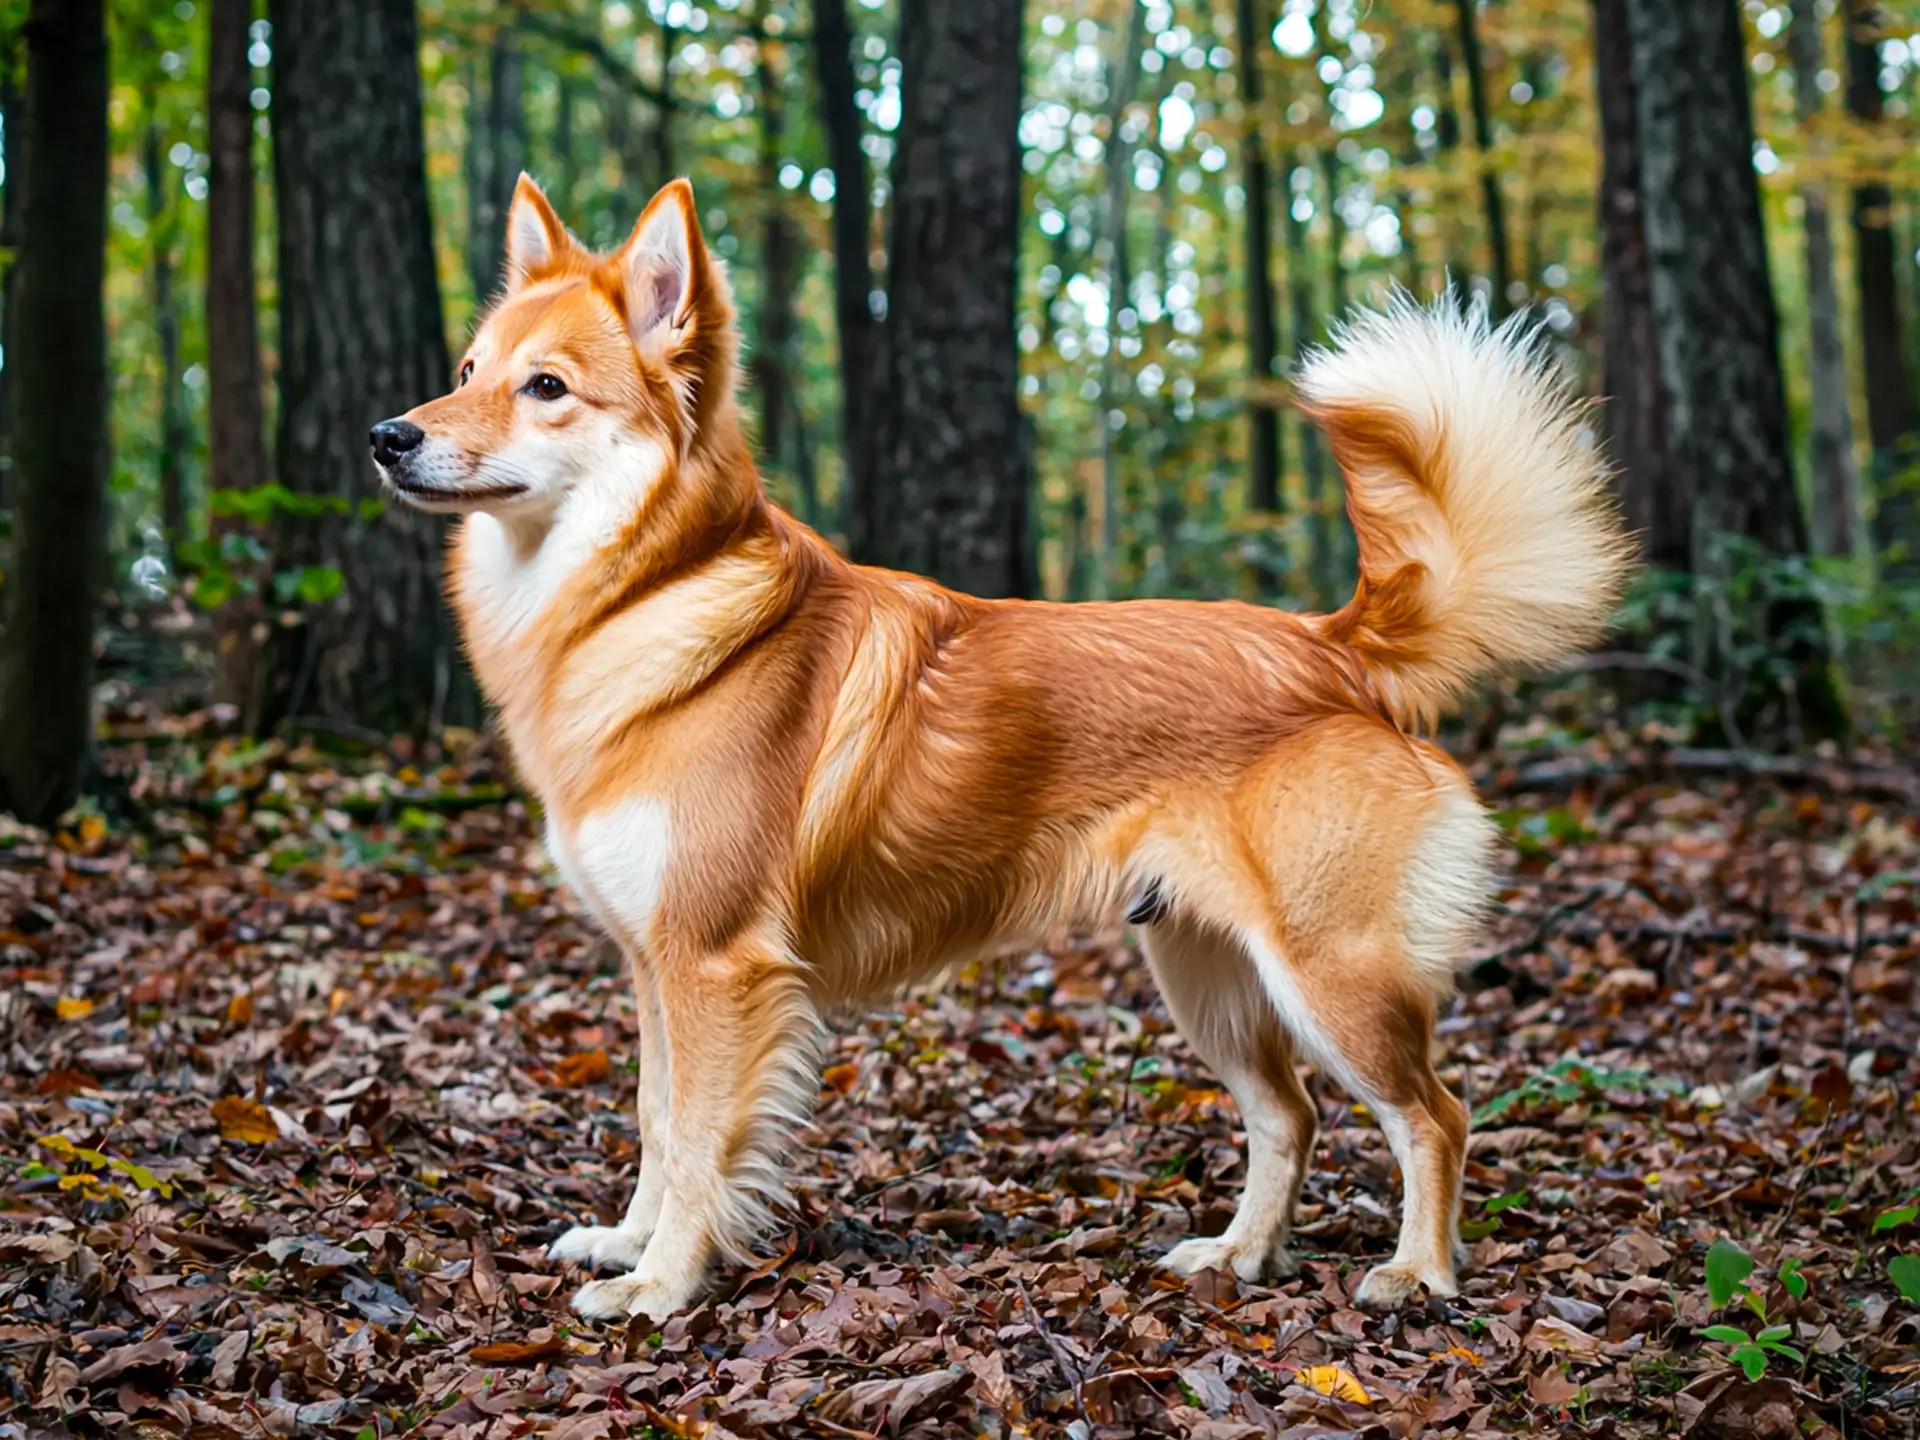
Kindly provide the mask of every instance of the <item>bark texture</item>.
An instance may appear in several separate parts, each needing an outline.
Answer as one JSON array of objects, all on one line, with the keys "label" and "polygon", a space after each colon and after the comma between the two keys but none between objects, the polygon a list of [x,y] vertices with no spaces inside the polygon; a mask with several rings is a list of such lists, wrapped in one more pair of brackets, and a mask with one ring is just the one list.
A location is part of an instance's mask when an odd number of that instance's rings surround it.
[{"label": "bark texture", "polygon": [[860,509],[867,398],[876,329],[871,304],[873,286],[871,197],[851,50],[852,38],[844,0],[817,0],[814,9],[816,82],[831,171],[835,180],[832,220],[835,297],[842,395],[841,450],[845,472],[841,496],[844,525],[851,531],[853,515]]},{"label": "bark texture", "polygon": [[[267,481],[266,437],[257,315],[252,147],[251,72],[248,58],[251,0],[211,0],[208,95],[209,174],[206,295],[210,491],[255,489]],[[258,719],[256,627],[263,617],[257,592],[234,593],[215,613],[217,660],[215,698],[237,708],[242,727],[251,731]],[[214,511],[211,532],[220,543],[244,529],[239,521]],[[228,561],[247,579],[256,579],[235,553]]]},{"label": "bark texture", "polygon": [[857,558],[925,574],[975,594],[1019,595],[1028,589],[1027,472],[1017,396],[1015,301],[1020,173],[1017,131],[1022,84],[1022,0],[971,0],[965,5],[909,0],[900,18],[903,112],[896,138],[886,317],[878,337],[866,429],[872,441],[852,538]]},{"label": "bark texture", "polygon": [[1493,144],[1491,112],[1486,90],[1484,63],[1477,26],[1476,0],[1455,0],[1457,24],[1471,109],[1479,171],[1483,216],[1490,251],[1491,313],[1497,320],[1511,309],[1513,278],[1503,195],[1492,154]]},{"label": "bark texture", "polygon": [[345,594],[315,611],[300,645],[285,647],[276,660],[276,710],[346,716],[378,729],[429,729],[454,683],[457,663],[451,627],[440,597],[438,526],[405,507],[366,504],[383,499],[367,451],[368,426],[446,390],[449,380],[425,179],[413,0],[273,0],[281,340],[280,479],[294,491],[343,503],[345,511],[288,523],[281,563],[332,565],[345,576]]},{"label": "bark texture", "polygon": [[103,293],[108,179],[108,63],[104,0],[33,0],[26,28],[27,64],[26,128],[35,150],[23,180],[21,233],[8,368],[15,372],[13,543],[4,592],[8,619],[0,640],[0,805],[30,823],[49,823],[73,803],[91,750],[94,618],[103,565],[103,525],[110,442]]},{"label": "bark texture", "polygon": [[[1818,553],[1844,556],[1852,552],[1858,503],[1845,350],[1840,328],[1840,308],[1826,183],[1818,178],[1801,187],[1810,333],[1812,409],[1809,442],[1813,544]],[[1813,133],[1814,154],[1824,161],[1828,152],[1811,123],[1822,106],[1818,78],[1824,56],[1816,0],[1794,0],[1789,43],[1794,69],[1798,114]]]},{"label": "bark texture", "polygon": [[[1642,220],[1651,270],[1651,302],[1673,477],[1692,490],[1691,572],[1719,577],[1730,563],[1725,539],[1740,536],[1777,561],[1806,555],[1807,536],[1790,466],[1777,333],[1755,171],[1746,60],[1737,0],[1701,0],[1677,7],[1668,0],[1628,0]],[[1813,602],[1781,600],[1765,617],[1769,638],[1791,675],[1756,672],[1742,709],[1809,736],[1832,734],[1844,727],[1830,670],[1823,622]],[[1704,615],[1696,628],[1696,665],[1711,676],[1737,667],[1721,628]]]},{"label": "bark texture", "polygon": [[[1262,81],[1260,58],[1269,29],[1260,0],[1236,0],[1236,28],[1241,102],[1244,113],[1242,178],[1245,195],[1245,261],[1249,376],[1263,386],[1272,381],[1277,350],[1275,289],[1271,269],[1271,188],[1260,124]],[[1281,509],[1278,411],[1273,404],[1256,399],[1249,402],[1249,504],[1255,510],[1274,511]]]}]

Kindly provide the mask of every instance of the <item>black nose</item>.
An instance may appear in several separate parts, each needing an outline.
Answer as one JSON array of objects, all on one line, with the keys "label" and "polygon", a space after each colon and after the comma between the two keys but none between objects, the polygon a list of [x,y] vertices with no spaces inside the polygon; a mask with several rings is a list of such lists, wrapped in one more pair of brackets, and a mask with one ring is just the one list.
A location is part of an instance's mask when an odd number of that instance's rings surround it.
[{"label": "black nose", "polygon": [[370,428],[370,445],[374,459],[382,466],[390,466],[418,447],[425,437],[425,432],[418,426],[404,419],[388,419],[377,423]]}]

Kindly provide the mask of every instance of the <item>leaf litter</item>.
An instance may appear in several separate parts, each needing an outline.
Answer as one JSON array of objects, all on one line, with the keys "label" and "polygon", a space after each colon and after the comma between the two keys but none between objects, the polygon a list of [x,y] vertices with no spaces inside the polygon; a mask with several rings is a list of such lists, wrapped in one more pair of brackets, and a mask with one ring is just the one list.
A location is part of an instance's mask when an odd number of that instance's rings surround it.
[{"label": "leaf litter", "polygon": [[[125,812],[60,833],[0,832],[0,1435],[451,1437],[1124,1436],[1911,1435],[1920,1404],[1915,816],[1901,805],[1781,777],[1679,775],[1614,754],[1547,786],[1492,767],[1481,777],[1515,841],[1510,885],[1438,1039],[1445,1075],[1477,1113],[1467,1172],[1463,1295],[1375,1318],[1352,1305],[1359,1276],[1393,1249],[1399,1187],[1382,1135],[1361,1106],[1316,1084],[1323,1123],[1294,1238],[1302,1273],[1275,1286],[1165,1275],[1153,1261],[1181,1237],[1224,1229],[1245,1176],[1232,1101],[1179,1040],[1126,934],[1063,938],[1045,951],[1000,957],[836,1028],[813,1127],[793,1149],[797,1205],[753,1272],[720,1274],[706,1302],[658,1327],[583,1323],[566,1306],[582,1275],[543,1256],[568,1225],[618,1219],[636,1166],[634,1012],[619,965],[548,870],[531,816],[480,736],[431,769],[391,750],[214,741],[188,720],[143,718],[107,751]],[[1709,1329],[1742,1338],[1772,1336],[1756,1380]]]}]

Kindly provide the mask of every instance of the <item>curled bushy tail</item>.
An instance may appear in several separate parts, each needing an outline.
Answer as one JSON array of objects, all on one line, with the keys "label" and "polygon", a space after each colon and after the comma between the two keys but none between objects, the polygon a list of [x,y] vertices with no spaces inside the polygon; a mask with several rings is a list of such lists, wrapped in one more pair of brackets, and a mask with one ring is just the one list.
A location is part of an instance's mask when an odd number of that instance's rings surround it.
[{"label": "curled bushy tail", "polygon": [[1632,564],[1633,548],[1617,514],[1604,458],[1581,433],[1584,409],[1558,376],[1539,330],[1516,317],[1494,329],[1478,304],[1463,312],[1450,295],[1422,307],[1402,292],[1382,311],[1360,311],[1336,331],[1330,348],[1309,355],[1296,382],[1304,411],[1324,428],[1345,478],[1348,510],[1358,538],[1360,579],[1352,601],[1322,621],[1329,636],[1359,652],[1400,724],[1429,723],[1477,678],[1509,667],[1546,665],[1571,656],[1598,638]]}]

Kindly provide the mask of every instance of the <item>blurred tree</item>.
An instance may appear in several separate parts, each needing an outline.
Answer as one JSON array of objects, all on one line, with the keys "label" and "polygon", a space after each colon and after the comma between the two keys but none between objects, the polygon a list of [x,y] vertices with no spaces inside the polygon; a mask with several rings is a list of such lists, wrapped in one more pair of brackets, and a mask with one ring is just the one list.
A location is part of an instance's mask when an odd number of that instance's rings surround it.
[{"label": "blurred tree", "polygon": [[782,201],[778,175],[787,144],[783,78],[776,64],[776,51],[785,48],[768,33],[764,10],[756,16],[754,70],[760,125],[759,168],[763,213],[761,225],[761,263],[759,267],[758,342],[753,349],[752,372],[760,403],[760,452],[777,471],[796,472],[801,519],[813,524],[819,520],[810,470],[791,464],[789,431],[798,425],[791,375],[795,327],[796,251],[795,226]]},{"label": "blurred tree", "polygon": [[835,309],[839,354],[842,459],[846,474],[842,487],[842,527],[851,532],[853,512],[861,505],[867,399],[874,347],[871,196],[866,157],[862,145],[862,122],[852,61],[852,36],[844,0],[816,0],[814,11],[814,61],[821,118],[834,185],[832,220]]},{"label": "blurred tree", "polygon": [[[1245,249],[1248,365],[1254,384],[1267,387],[1273,382],[1277,343],[1270,229],[1271,195],[1260,122],[1262,86],[1261,58],[1268,30],[1259,0],[1236,0],[1236,33],[1243,121],[1241,170],[1245,201]],[[1272,512],[1281,509],[1279,429],[1277,411],[1271,400],[1256,392],[1248,406],[1250,445],[1249,453],[1248,502],[1252,509]]]},{"label": "blurred tree", "polygon": [[[209,456],[209,491],[251,492],[268,481],[256,290],[252,85],[248,53],[252,0],[213,0],[210,6],[207,112],[209,167],[206,298]],[[256,626],[263,620],[259,597],[249,584],[236,586],[216,611],[216,699],[237,708],[242,727],[251,733],[258,721]],[[258,583],[246,551],[246,532],[231,507],[215,503],[211,530],[224,561]]]},{"label": "blurred tree", "polygon": [[[25,97],[22,72],[24,48],[20,25],[10,24],[0,31],[0,151],[3,194],[0,198],[0,356],[12,353],[11,318],[14,312],[21,205],[26,158]],[[13,380],[11,367],[0,362],[0,511],[10,506],[13,445]]]},{"label": "blurred tree", "polygon": [[1016,395],[1019,369],[1015,319],[1021,177],[1017,134],[1022,92],[1022,0],[907,0],[900,19],[901,110],[893,169],[886,315],[877,340],[867,431],[870,440],[851,533],[855,556],[863,560],[931,575],[958,588],[988,596],[1018,595],[1028,590],[1027,471]]},{"label": "blurred tree", "polygon": [[1484,225],[1490,252],[1490,311],[1495,320],[1505,316],[1513,305],[1513,277],[1502,189],[1494,153],[1494,138],[1477,14],[1477,0],[1455,0],[1459,37],[1473,123]]},{"label": "blurred tree", "polygon": [[1686,571],[1691,566],[1691,493],[1669,474],[1665,388],[1661,381],[1652,294],[1652,267],[1643,220],[1635,81],[1628,21],[1629,0],[1594,0],[1594,48],[1602,140],[1602,173],[1600,203],[1605,415],[1625,519],[1641,540],[1643,557],[1655,568]]},{"label": "blurred tree", "polygon": [[184,469],[189,442],[183,405],[180,342],[181,320],[175,281],[176,216],[167,171],[169,143],[158,101],[160,73],[153,53],[158,49],[150,32],[142,41],[148,68],[142,142],[153,323],[159,358],[159,416],[158,487],[164,544],[171,549],[186,539],[186,503]]},{"label": "blurred tree", "polygon": [[505,218],[515,185],[526,163],[527,131],[523,59],[516,29],[516,11],[508,7],[495,13],[485,69],[485,104],[481,104],[478,64],[470,70],[470,83],[476,87],[469,97],[466,163],[468,179],[468,276],[476,303],[484,305],[498,286],[503,271]]},{"label": "blurred tree", "polygon": [[[1852,553],[1854,524],[1858,506],[1845,352],[1840,327],[1840,309],[1825,181],[1818,176],[1801,187],[1808,296],[1812,413],[1809,426],[1809,461],[1813,544],[1817,553],[1846,556]],[[1818,0],[1793,0],[1790,36],[1798,115],[1808,130],[1816,133],[1814,119],[1821,107],[1819,78],[1824,63]]]},{"label": "blurred tree", "polygon": [[[1729,582],[1736,557],[1728,542],[1742,540],[1775,564],[1805,557],[1807,541],[1789,457],[1775,313],[1759,202],[1745,52],[1737,0],[1699,0],[1675,7],[1667,0],[1627,0],[1638,162],[1638,195],[1651,276],[1651,306],[1671,465],[1670,481],[1691,489],[1690,571],[1715,583]],[[1782,663],[1759,668],[1741,706],[1743,721],[1818,738],[1838,734],[1845,726],[1818,604],[1802,592],[1783,596],[1768,607],[1766,636]],[[1708,676],[1737,673],[1746,667],[1711,614],[1701,613],[1694,629],[1695,666]]]},{"label": "blurred tree", "polygon": [[[1879,501],[1874,529],[1876,550],[1889,559],[1888,573],[1901,578],[1920,578],[1920,496],[1914,493],[1913,476],[1900,473],[1912,463],[1913,406],[1905,362],[1902,310],[1897,282],[1891,189],[1878,177],[1853,187],[1852,214],[1869,437],[1873,454],[1873,478]],[[1843,0],[1846,27],[1847,107],[1861,125],[1879,130],[1885,119],[1879,42],[1885,16],[1875,0]]]},{"label": "blurred tree", "polygon": [[1090,578],[1092,598],[1109,598],[1118,555],[1122,496],[1122,446],[1125,436],[1115,417],[1124,423],[1124,413],[1117,409],[1119,348],[1111,339],[1119,334],[1121,312],[1128,309],[1131,268],[1128,228],[1133,149],[1127,113],[1135,92],[1145,40],[1145,9],[1137,4],[1129,4],[1115,54],[1108,56],[1106,130],[1102,160],[1106,175],[1102,214],[1106,277],[1105,300],[1109,338],[1100,369],[1099,396],[1094,408],[1100,451],[1100,491],[1099,540]]},{"label": "blurred tree", "polygon": [[[267,720],[311,710],[390,730],[427,730],[440,720],[457,681],[453,634],[440,597],[438,526],[407,507],[385,508],[366,449],[369,425],[446,390],[450,381],[425,182],[414,0],[271,0],[275,52],[274,153],[279,216],[280,370],[279,479],[321,513],[287,516],[279,559],[312,584],[313,619],[275,648]],[[345,592],[337,602],[326,595],[342,580]]]},{"label": "blurred tree", "polygon": [[108,57],[103,0],[33,0],[26,28],[27,86],[25,126],[34,154],[23,178],[19,267],[8,368],[15,371],[13,543],[4,592],[8,621],[0,637],[0,805],[30,823],[48,824],[73,802],[87,762],[92,734],[93,628],[103,570],[103,515],[110,446],[105,325],[103,307],[108,168]]}]

